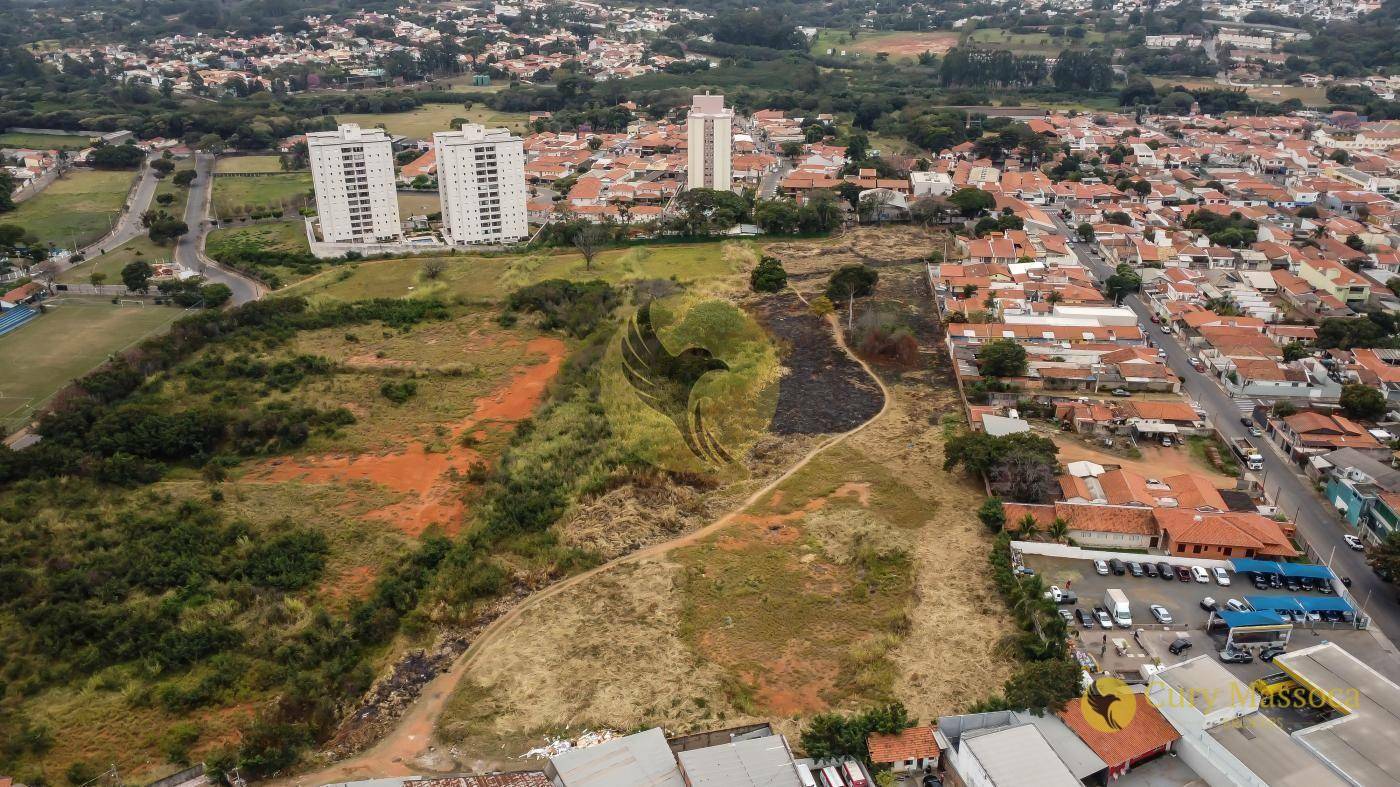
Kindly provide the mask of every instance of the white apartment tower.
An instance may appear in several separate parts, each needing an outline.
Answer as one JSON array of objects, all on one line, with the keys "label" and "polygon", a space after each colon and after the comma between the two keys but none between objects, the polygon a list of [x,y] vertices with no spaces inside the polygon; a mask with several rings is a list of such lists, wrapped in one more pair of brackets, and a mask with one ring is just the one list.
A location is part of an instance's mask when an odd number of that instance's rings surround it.
[{"label": "white apartment tower", "polygon": [[381,129],[361,129],[357,124],[342,124],[335,131],[307,133],[306,138],[322,238],[326,242],[349,243],[368,243],[397,241],[403,238],[397,200],[395,163],[390,137]]},{"label": "white apartment tower", "polygon": [[527,214],[527,193],[524,174],[525,159],[522,140],[503,128],[488,129],[478,124],[466,124],[458,131],[436,132],[434,138],[444,237],[453,245],[513,243],[528,237]]},{"label": "white apartment tower", "polygon": [[693,95],[693,103],[688,115],[687,127],[688,135],[688,189],[702,188],[721,190],[730,190],[732,181],[731,176],[732,134],[733,110],[725,107],[723,95]]}]

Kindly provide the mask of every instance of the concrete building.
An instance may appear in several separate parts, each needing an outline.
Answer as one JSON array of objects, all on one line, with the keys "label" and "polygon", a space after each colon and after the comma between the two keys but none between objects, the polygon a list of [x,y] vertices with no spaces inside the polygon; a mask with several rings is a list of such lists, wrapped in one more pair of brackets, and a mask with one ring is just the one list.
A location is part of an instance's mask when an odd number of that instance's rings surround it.
[{"label": "concrete building", "polygon": [[322,240],[335,243],[369,243],[399,241],[403,236],[397,201],[395,163],[390,137],[381,129],[361,129],[357,124],[342,124],[335,131],[307,133],[306,138]]},{"label": "concrete building", "polygon": [[522,140],[503,128],[488,129],[478,124],[466,124],[458,131],[436,132],[433,136],[436,158],[444,237],[452,245],[490,244],[512,243],[528,237],[527,191],[524,174],[525,159]]},{"label": "concrete building", "polygon": [[687,120],[688,145],[688,188],[701,188],[721,190],[729,190],[731,186],[732,136],[733,110],[724,106],[723,95],[695,95]]}]

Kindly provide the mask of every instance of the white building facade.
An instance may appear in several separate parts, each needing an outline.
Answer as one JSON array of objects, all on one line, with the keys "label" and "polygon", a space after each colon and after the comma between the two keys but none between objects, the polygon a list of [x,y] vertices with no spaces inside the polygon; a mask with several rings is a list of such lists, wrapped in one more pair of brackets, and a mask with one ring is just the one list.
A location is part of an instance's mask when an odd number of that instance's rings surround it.
[{"label": "white building facade", "polygon": [[698,95],[693,97],[693,103],[687,119],[688,147],[688,163],[687,186],[692,189],[700,188],[730,191],[732,180],[732,135],[733,109],[725,107],[723,95]]},{"label": "white building facade", "polygon": [[528,237],[527,192],[524,173],[525,158],[522,140],[503,128],[489,129],[477,124],[466,124],[459,131],[435,132],[434,138],[444,237],[452,245],[500,244],[517,242]]},{"label": "white building facade", "polygon": [[357,124],[343,124],[335,131],[307,133],[306,138],[321,232],[324,241],[336,243],[368,243],[400,241],[403,237],[397,201],[395,163],[390,137],[381,129],[361,129]]}]

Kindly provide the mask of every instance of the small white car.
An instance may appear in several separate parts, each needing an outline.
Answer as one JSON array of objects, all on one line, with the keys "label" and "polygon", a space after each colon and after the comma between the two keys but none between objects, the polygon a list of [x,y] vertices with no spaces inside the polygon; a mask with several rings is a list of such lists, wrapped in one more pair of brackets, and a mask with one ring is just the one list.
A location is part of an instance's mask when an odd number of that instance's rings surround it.
[{"label": "small white car", "polygon": [[1350,534],[1346,534],[1342,537],[1349,548],[1355,551],[1365,551],[1365,546],[1359,537]]},{"label": "small white car", "polygon": [[1151,613],[1158,623],[1165,624],[1171,624],[1173,619],[1169,611],[1164,606],[1153,604],[1150,608]]},{"label": "small white car", "polygon": [[1094,560],[1094,568],[1097,575],[1107,575],[1110,573],[1110,569],[1106,561],[1100,560]]},{"label": "small white car", "polygon": [[1209,583],[1210,579],[1209,575],[1205,568],[1198,566],[1192,566],[1190,570],[1195,581],[1199,583]]},{"label": "small white car", "polygon": [[1231,598],[1226,601],[1226,606],[1230,611],[1239,612],[1248,611],[1248,607],[1243,603],[1236,599]]},{"label": "small white car", "polygon": [[1227,572],[1222,568],[1218,567],[1214,567],[1212,571],[1216,584],[1223,586],[1231,586],[1231,581]]}]

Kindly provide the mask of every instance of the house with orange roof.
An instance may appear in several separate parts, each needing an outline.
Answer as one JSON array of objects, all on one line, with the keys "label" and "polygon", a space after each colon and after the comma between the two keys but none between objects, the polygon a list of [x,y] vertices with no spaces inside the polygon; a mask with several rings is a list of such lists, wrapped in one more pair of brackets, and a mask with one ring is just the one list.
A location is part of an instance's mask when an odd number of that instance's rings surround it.
[{"label": "house with orange roof", "polygon": [[867,743],[871,762],[877,765],[887,765],[894,773],[919,772],[938,763],[940,750],[935,738],[935,728],[931,725],[915,725],[895,734],[872,734],[868,736]]},{"label": "house with orange roof", "polygon": [[1108,767],[1093,779],[1093,783],[1109,784],[1130,772],[1133,767],[1146,763],[1172,750],[1174,743],[1182,737],[1177,730],[1146,697],[1145,693],[1134,692],[1135,711],[1126,725],[1117,730],[1104,731],[1087,721],[1083,714],[1083,703],[1077,701],[1067,702],[1057,716]]},{"label": "house with orange roof", "polygon": [[1212,559],[1251,558],[1286,560],[1300,554],[1290,541],[1294,526],[1288,523],[1281,523],[1254,512],[1207,513],[1185,508],[1157,508],[1152,511],[1161,533],[1161,547],[1168,554]]},{"label": "house with orange roof", "polygon": [[1351,448],[1388,462],[1391,457],[1391,450],[1357,423],[1339,414],[1306,411],[1269,421],[1269,433],[1295,462],[1301,462],[1311,456],[1345,448]]},{"label": "house with orange roof", "polygon": [[437,164],[436,159],[436,148],[430,148],[427,152],[402,167],[399,176],[402,182],[410,182],[420,176],[432,177],[436,175]]},{"label": "house with orange roof", "polygon": [[1299,276],[1318,290],[1329,294],[1350,306],[1363,304],[1371,297],[1371,281],[1352,271],[1340,262],[1333,259],[1317,258],[1308,258],[1303,260],[1299,270]]},{"label": "house with orange roof", "polygon": [[1377,387],[1385,394],[1388,401],[1400,403],[1400,351],[1388,349],[1354,348],[1352,354],[1354,363],[1352,370],[1358,380]]},{"label": "house with orange roof", "polygon": [[1007,530],[1018,531],[1028,515],[1033,519],[1037,530],[1044,532],[1055,518],[1063,519],[1069,526],[1067,534],[1078,545],[1090,548],[1108,548],[1143,551],[1157,548],[1160,540],[1160,531],[1154,519],[1153,508],[1142,506],[1123,506],[1060,501],[1050,504],[1003,503]]}]

